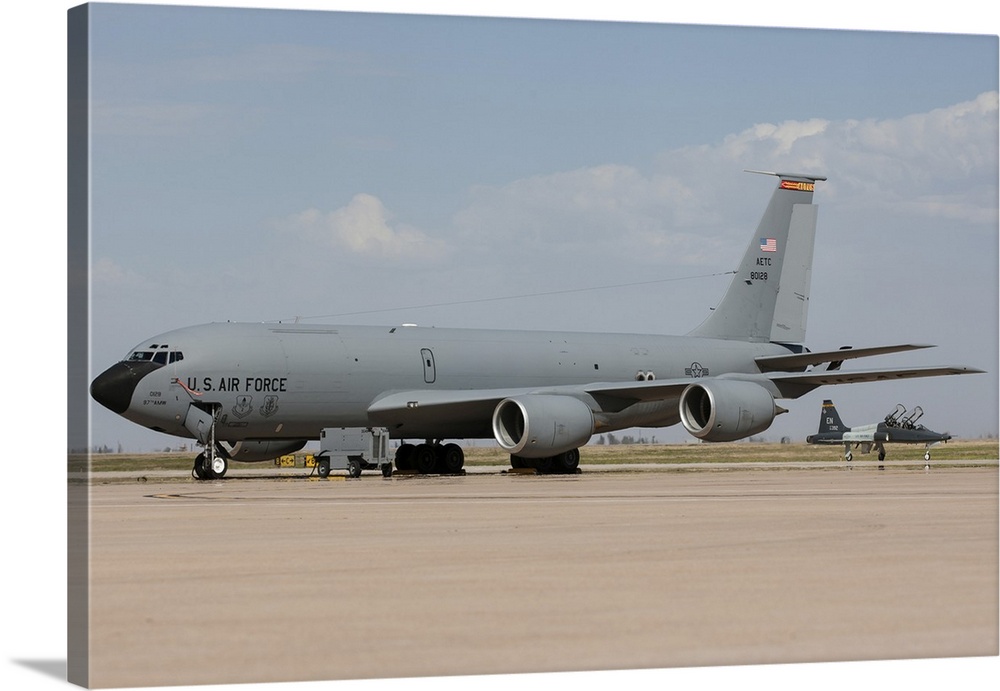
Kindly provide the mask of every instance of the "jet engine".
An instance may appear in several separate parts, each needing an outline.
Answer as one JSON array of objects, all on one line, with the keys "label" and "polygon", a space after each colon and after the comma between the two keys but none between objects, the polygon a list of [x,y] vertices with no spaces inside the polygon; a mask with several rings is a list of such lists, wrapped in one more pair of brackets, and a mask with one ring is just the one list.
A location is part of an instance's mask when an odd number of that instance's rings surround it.
[{"label": "jet engine", "polygon": [[231,460],[243,462],[254,462],[271,460],[283,455],[294,453],[305,446],[306,440],[255,441],[248,441],[244,440],[236,443],[231,450],[226,451]]},{"label": "jet engine", "polygon": [[594,417],[591,408],[584,402],[572,396],[534,394],[508,398],[501,401],[494,410],[492,421],[494,436],[501,447],[511,454],[526,458],[546,458],[580,447],[588,441],[594,432]]},{"label": "jet engine", "polygon": [[688,432],[701,439],[712,442],[734,441],[767,430],[778,412],[786,412],[775,404],[773,396],[763,387],[753,382],[733,380],[713,380],[690,385],[682,392],[679,404],[681,421]]}]

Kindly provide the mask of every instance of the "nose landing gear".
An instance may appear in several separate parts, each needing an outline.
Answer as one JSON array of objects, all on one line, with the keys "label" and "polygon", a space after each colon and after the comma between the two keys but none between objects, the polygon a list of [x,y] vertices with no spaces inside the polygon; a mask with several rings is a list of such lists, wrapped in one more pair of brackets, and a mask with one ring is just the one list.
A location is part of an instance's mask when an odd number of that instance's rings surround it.
[{"label": "nose landing gear", "polygon": [[201,405],[191,404],[184,425],[193,432],[199,443],[206,449],[196,457],[192,471],[192,476],[199,480],[208,480],[221,479],[225,475],[228,468],[228,456],[224,450],[216,441],[215,433],[218,410],[218,405],[210,405],[207,410]]},{"label": "nose landing gear", "polygon": [[216,445],[212,445],[196,457],[192,471],[192,475],[195,479],[202,480],[209,480],[220,479],[225,476],[228,469],[228,459],[221,448]]}]

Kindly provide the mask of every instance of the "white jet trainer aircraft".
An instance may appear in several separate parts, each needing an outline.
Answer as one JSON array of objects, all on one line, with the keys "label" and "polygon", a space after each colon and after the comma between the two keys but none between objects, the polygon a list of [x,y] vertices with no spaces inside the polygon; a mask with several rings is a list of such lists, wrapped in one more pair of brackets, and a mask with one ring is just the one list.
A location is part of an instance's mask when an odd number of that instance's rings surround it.
[{"label": "white jet trainer aircraft", "polygon": [[465,463],[461,446],[444,440],[493,438],[509,454],[513,467],[533,467],[542,472],[576,471],[581,448],[595,434],[633,427],[684,426],[693,436],[706,441],[733,441],[763,432],[783,410],[775,401],[798,398],[818,386],[980,372],[968,367],[926,367],[841,371],[844,360],[929,347],[911,344],[810,353],[804,346],[817,210],[812,201],[815,184],[826,177],[771,172],[779,182],[721,303],[702,324],[685,336],[265,323],[215,323],[178,329],[147,339],[91,382],[91,395],[100,404],[135,423],[168,434],[195,439],[204,449],[195,460],[193,474],[202,480],[223,477],[230,461],[266,461],[298,450],[327,428],[386,428],[392,438],[419,442],[400,445],[395,458],[397,469],[458,473]]}]

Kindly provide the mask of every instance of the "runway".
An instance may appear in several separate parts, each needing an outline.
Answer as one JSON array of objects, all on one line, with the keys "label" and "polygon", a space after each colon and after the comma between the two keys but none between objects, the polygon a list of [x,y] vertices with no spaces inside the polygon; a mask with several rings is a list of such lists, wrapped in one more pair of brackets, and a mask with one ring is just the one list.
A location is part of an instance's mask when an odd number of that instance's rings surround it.
[{"label": "runway", "polygon": [[98,687],[256,682],[936,657],[998,655],[998,470],[988,467],[786,469],[674,472],[587,472],[572,476],[521,476],[479,471],[462,477],[381,476],[367,473],[357,480],[247,477],[204,483],[171,477],[91,484],[91,686]]}]

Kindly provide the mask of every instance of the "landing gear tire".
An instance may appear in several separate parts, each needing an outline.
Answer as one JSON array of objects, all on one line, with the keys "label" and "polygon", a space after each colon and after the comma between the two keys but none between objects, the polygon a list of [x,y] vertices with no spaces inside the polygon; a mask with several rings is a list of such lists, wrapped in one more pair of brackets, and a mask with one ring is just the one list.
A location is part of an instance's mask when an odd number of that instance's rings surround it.
[{"label": "landing gear tire", "polygon": [[382,474],[384,478],[390,478],[393,472],[391,463],[385,463],[381,467]]},{"label": "landing gear tire", "polygon": [[210,471],[214,479],[220,479],[225,476],[228,469],[228,463],[225,457],[220,455],[216,455],[214,460],[210,463]]},{"label": "landing gear tire", "polygon": [[929,462],[931,456],[929,451],[924,454],[924,458],[925,462]]},{"label": "landing gear tire", "polygon": [[845,457],[846,462],[850,463],[852,461],[853,457],[852,453],[850,451],[846,452]]},{"label": "landing gear tire", "polygon": [[216,455],[214,459],[210,460],[207,454],[202,452],[195,458],[192,476],[199,480],[207,480],[220,479],[225,476],[228,468],[228,461],[223,455]]},{"label": "landing gear tire", "polygon": [[413,466],[420,474],[429,474],[434,472],[437,458],[434,447],[429,444],[421,444],[416,447],[412,457]]},{"label": "landing gear tire", "polygon": [[578,449],[574,449],[558,455],[554,458],[554,472],[567,473],[574,473],[578,470],[580,457],[580,453]]},{"label": "landing gear tire", "polygon": [[403,444],[396,450],[395,459],[396,469],[401,471],[414,470],[413,459],[416,448],[413,444]]},{"label": "landing gear tire", "polygon": [[206,472],[206,465],[205,454],[201,453],[196,457],[192,471],[192,475],[195,479],[202,480],[208,479]]},{"label": "landing gear tire", "polygon": [[462,471],[464,464],[464,452],[460,446],[453,443],[448,443],[441,450],[441,462],[442,472],[446,474],[457,474]]},{"label": "landing gear tire", "polygon": [[538,473],[543,474],[547,474],[552,473],[555,467],[555,462],[554,457],[546,457],[542,458],[533,459],[533,464]]}]

